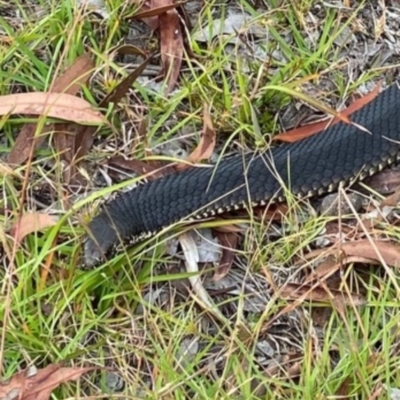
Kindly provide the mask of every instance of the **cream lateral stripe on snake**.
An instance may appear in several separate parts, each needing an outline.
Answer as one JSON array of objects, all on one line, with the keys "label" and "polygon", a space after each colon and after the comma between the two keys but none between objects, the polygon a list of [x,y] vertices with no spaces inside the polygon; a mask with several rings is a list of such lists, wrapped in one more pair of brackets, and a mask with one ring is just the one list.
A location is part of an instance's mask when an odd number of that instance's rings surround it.
[{"label": "cream lateral stripe on snake", "polygon": [[103,207],[102,211],[90,222],[84,245],[84,261],[87,266],[93,266],[102,260],[109,250],[121,240],[130,239],[134,242],[142,240],[177,222],[191,218],[202,218],[245,207],[284,201],[284,186],[296,197],[312,197],[336,190],[339,184],[348,185],[372,175],[400,158],[400,91],[396,82],[369,103],[351,115],[352,125],[340,122],[315,135],[297,142],[282,145],[262,153],[254,152],[244,155],[240,154],[222,159],[215,168],[193,167],[182,172],[166,176],[138,187],[122,194]]}]

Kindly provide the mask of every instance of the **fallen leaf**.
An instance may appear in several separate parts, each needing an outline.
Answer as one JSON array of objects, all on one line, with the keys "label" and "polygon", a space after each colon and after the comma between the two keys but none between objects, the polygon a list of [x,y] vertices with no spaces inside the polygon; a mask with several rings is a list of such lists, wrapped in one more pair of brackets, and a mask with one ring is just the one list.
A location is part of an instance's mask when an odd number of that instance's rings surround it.
[{"label": "fallen leaf", "polygon": [[333,288],[329,288],[325,285],[323,288],[319,281],[315,285],[304,284],[288,283],[278,290],[278,295],[285,299],[291,300],[291,302],[284,307],[267,321],[261,329],[261,333],[267,332],[272,325],[280,318],[284,315],[290,313],[305,301],[310,301],[328,303],[334,307],[337,312],[342,313],[346,305],[355,306],[366,304],[363,296],[353,293],[347,293]]},{"label": "fallen leaf", "polygon": [[179,76],[183,53],[183,39],[179,16],[175,9],[186,2],[179,2],[175,3],[171,0],[151,0],[150,4],[145,3],[139,11],[129,18],[141,19],[153,30],[159,29],[161,58],[163,66],[163,75],[167,83],[166,94],[170,93],[173,89]]},{"label": "fallen leaf", "polygon": [[379,93],[381,86],[382,85],[378,84],[373,91],[366,95],[353,102],[348,108],[339,113],[339,115],[324,121],[313,123],[276,135],[272,140],[278,140],[286,142],[295,142],[303,139],[313,135],[322,131],[328,127],[333,125],[341,121],[346,122],[345,118],[349,117],[352,113],[358,110],[367,104],[375,98]]},{"label": "fallen leaf", "polygon": [[[377,265],[381,265],[383,260],[388,266],[396,267],[400,267],[400,246],[383,240],[374,240],[374,245],[377,249],[377,253],[368,239],[355,240],[327,249],[317,249],[302,257],[306,260],[312,260],[319,256],[325,256],[326,260],[321,263],[309,276],[306,281],[309,282],[315,280],[321,281],[327,278],[340,269],[341,266],[349,264],[358,263]],[[342,251],[338,254],[338,250]]]},{"label": "fallen leaf", "polygon": [[75,61],[59,76],[55,78],[49,90],[50,92],[59,93],[67,93],[72,95],[76,95],[81,89],[83,85],[87,82],[91,75],[94,67],[94,62],[92,56],[88,54],[83,54],[75,59]]},{"label": "fallen leaf", "polygon": [[374,240],[373,243],[377,251],[376,251],[371,243],[367,238],[362,240],[354,241],[349,243],[341,244],[340,248],[346,256],[350,256],[366,258],[381,264],[381,259],[388,265],[394,267],[400,267],[400,246],[387,241],[379,240]]},{"label": "fallen leaf", "polygon": [[168,11],[173,10],[182,5],[186,3],[184,2],[171,3],[168,1],[166,2],[171,4],[162,5],[155,7],[144,9],[147,7],[141,7],[145,10],[139,11],[129,18],[136,19],[140,19],[158,16]]},{"label": "fallen leaf", "polygon": [[278,358],[275,361],[273,358],[271,363],[268,363],[264,371],[265,375],[270,378],[283,377],[286,379],[291,376],[288,372],[293,373],[299,363],[299,360],[303,360],[300,364],[304,365],[304,353],[297,352],[289,352]]},{"label": "fallen leaf", "polygon": [[345,400],[351,398],[351,389],[353,385],[352,384],[352,379],[348,376],[347,378],[343,380],[338,389],[336,390],[335,395],[336,398]]},{"label": "fallen leaf", "polygon": [[114,49],[109,52],[114,52],[119,55],[139,55],[143,57],[146,57],[147,55],[143,50],[138,47],[131,44],[123,44],[118,46]]},{"label": "fallen leaf", "polygon": [[80,124],[102,124],[106,122],[105,117],[99,112],[93,109],[90,103],[83,99],[66,93],[56,93],[35,92],[31,93],[22,93],[0,96],[0,115],[10,115],[21,114],[45,116],[67,120]]},{"label": "fallen leaf", "polygon": [[199,261],[199,255],[197,246],[192,236],[188,233],[184,233],[179,236],[179,241],[181,245],[185,259],[186,271],[192,275],[188,278],[192,287],[195,298],[200,305],[208,311],[210,312],[221,321],[225,322],[225,318],[213,303],[208,293],[205,289],[201,281],[199,274],[199,269],[198,265]]},{"label": "fallen leaf", "polygon": [[11,235],[13,236],[17,243],[21,243],[24,237],[31,233],[40,231],[46,228],[53,226],[57,223],[57,217],[53,216],[43,213],[27,213],[22,215],[12,227],[10,230]]},{"label": "fallen leaf", "polygon": [[[62,75],[56,77],[48,92],[61,93],[66,93],[72,95],[76,95],[84,84],[87,82],[94,67],[94,63],[92,57],[87,54],[83,54],[74,61],[72,65],[67,68]],[[34,145],[36,149],[43,143],[48,133],[54,130],[57,124],[45,125],[39,135],[34,135],[39,126],[33,123],[29,123],[24,125],[17,137],[16,141],[11,151],[8,156],[8,162],[14,165],[20,165],[28,159],[31,152],[31,146]],[[57,149],[68,149],[68,144],[63,144],[57,147],[58,141],[62,141],[61,135],[54,135],[55,143]],[[71,140],[70,136],[64,140]]]},{"label": "fallen leaf", "polygon": [[304,367],[304,361],[302,360],[292,364],[287,370],[287,376],[293,379],[293,378],[297,378],[301,376],[302,371]]},{"label": "fallen leaf", "polygon": [[233,262],[235,254],[234,251],[236,249],[238,241],[238,235],[234,233],[224,233],[216,231],[215,233],[219,240],[221,244],[222,248],[222,254],[221,259],[218,266],[215,271],[213,278],[213,280],[217,281],[221,279],[226,276],[229,272]]},{"label": "fallen leaf", "polygon": [[[62,171],[63,175],[63,180],[65,184],[69,183],[74,170],[73,170],[75,163],[75,144],[77,132],[79,132],[82,127],[76,124],[72,123],[59,123],[54,125],[54,146],[61,159],[65,162],[65,166]],[[87,127],[83,127],[84,129]]]},{"label": "fallen leaf", "polygon": [[132,159],[128,160],[121,156],[113,156],[108,162],[109,165],[130,170],[134,172],[139,175],[145,174],[147,179],[151,180],[158,179],[168,174],[168,173],[172,173],[170,165],[163,166],[157,165],[154,163],[150,163],[139,160]]},{"label": "fallen leaf", "polygon": [[346,256],[348,257],[344,257],[342,261],[342,265],[353,264],[357,263],[360,264],[379,265],[380,265],[380,262],[378,260],[360,256]]},{"label": "fallen leaf", "polygon": [[[139,17],[142,21],[148,25],[151,30],[156,31],[159,27],[159,21],[158,16],[143,17],[143,14],[142,17]],[[147,10],[151,11],[148,5],[145,4],[147,9]],[[144,10],[143,12],[145,11],[145,7],[141,8]],[[133,18],[137,17],[135,16],[131,17]],[[168,5],[171,6],[173,5]]]},{"label": "fallen leaf", "polygon": [[42,369],[38,370],[32,367],[17,373],[8,380],[0,385],[0,400],[11,400],[15,399],[22,400],[46,400],[50,399],[52,391],[62,384],[71,381],[76,381],[84,374],[95,370],[99,370],[99,367],[63,367],[60,365],[50,365]]},{"label": "fallen leaf", "polygon": [[[166,94],[168,94],[172,91],[176,84],[180,71],[183,53],[183,40],[179,17],[176,9],[172,9],[158,16],[159,25],[160,45],[161,58],[163,66],[163,72],[164,78],[167,84],[166,90]],[[151,9],[154,9],[167,6],[173,4],[172,0],[152,0],[151,5]]]},{"label": "fallen leaf", "polygon": [[[140,66],[133,71],[116,86],[99,104],[99,108],[107,109],[110,103],[118,104],[124,95],[128,92],[135,81],[141,74],[152,59],[153,55],[150,55]],[[75,159],[79,162],[89,151],[93,143],[94,138],[94,134],[96,131],[96,127],[80,127],[75,136],[75,152],[74,150]]]},{"label": "fallen leaf", "polygon": [[154,56],[154,53],[146,59],[134,70],[129,74],[108,94],[101,102],[99,106],[101,108],[107,108],[110,103],[118,104],[121,100],[131,88],[133,84],[143,72],[151,61]]},{"label": "fallen leaf", "polygon": [[400,185],[400,170],[387,169],[374,175],[365,182],[369,187],[373,189],[382,194],[386,194],[393,193]]},{"label": "fallen leaf", "polygon": [[326,279],[331,276],[339,270],[342,265],[342,262],[339,262],[335,256],[330,255],[323,261],[314,269],[310,273],[305,280],[305,283],[310,283],[316,280],[322,281]]},{"label": "fallen leaf", "polygon": [[295,300],[301,302],[306,301],[326,303],[330,304],[335,301],[335,305],[339,302],[343,305],[350,305],[357,306],[365,304],[365,299],[360,295],[352,293],[350,297],[347,293],[340,290],[329,288],[326,289],[319,285],[298,284],[292,283],[287,283],[281,288],[280,293],[281,297],[288,300]]},{"label": "fallen leaf", "polygon": [[283,217],[289,213],[289,208],[286,204],[282,203],[283,204],[272,204],[272,205],[253,207],[253,214],[259,219],[266,221],[281,221]]},{"label": "fallen leaf", "polygon": [[305,283],[310,283],[317,280],[321,282],[327,279],[340,270],[344,266],[350,264],[359,264],[378,265],[382,264],[378,260],[365,257],[361,256],[343,256],[339,261],[331,255],[324,261],[320,264],[309,274],[305,280]]},{"label": "fallen leaf", "polygon": [[[78,58],[72,66],[64,74],[60,79],[57,79],[51,90],[55,92],[64,92],[64,90],[68,93],[76,95],[82,87],[88,80],[94,67],[94,62],[91,57],[88,56],[84,58]],[[54,134],[54,143],[55,147],[60,154],[62,160],[66,161],[67,165],[71,165],[73,163],[74,155],[74,148],[76,128],[76,124],[68,124],[64,123],[55,125]]]},{"label": "fallen leaf", "polygon": [[203,160],[207,160],[212,154],[214,150],[216,142],[216,134],[213,126],[208,107],[207,105],[204,105],[203,122],[203,131],[198,145],[193,152],[189,155],[187,159],[187,163],[181,163],[176,166],[176,170],[181,171],[191,167],[191,164],[196,164]]},{"label": "fallen leaf", "polygon": [[166,5],[162,5],[155,7],[154,5],[150,5],[148,2],[144,3],[140,10],[133,15],[126,18],[131,19],[140,19],[144,22],[154,31],[159,28],[159,20],[158,16],[168,11],[173,10],[187,2],[179,2],[173,3],[170,1],[165,1]]},{"label": "fallen leaf", "polygon": [[381,209],[386,206],[387,207],[397,207],[400,200],[400,185],[395,191],[395,192],[382,201],[380,205],[379,206]]}]

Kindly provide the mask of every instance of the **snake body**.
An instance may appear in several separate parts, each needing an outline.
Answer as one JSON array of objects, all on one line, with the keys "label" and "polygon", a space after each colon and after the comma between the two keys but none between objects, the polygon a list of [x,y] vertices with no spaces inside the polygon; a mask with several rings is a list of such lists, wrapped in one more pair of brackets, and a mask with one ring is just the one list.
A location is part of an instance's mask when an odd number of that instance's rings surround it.
[{"label": "snake body", "polygon": [[256,152],[224,158],[214,166],[196,167],[152,181],[120,195],[108,204],[103,209],[89,224],[89,232],[84,245],[84,256],[86,265],[91,266],[97,263],[117,242],[130,238],[137,242],[156,233],[174,223],[183,220],[208,217],[235,209],[283,201],[288,191],[298,198],[315,196],[334,191],[342,184],[346,186],[373,174],[400,158],[400,91],[397,84],[393,84],[369,103],[351,115],[352,124],[340,122],[315,135],[297,142],[283,145],[264,152]]}]

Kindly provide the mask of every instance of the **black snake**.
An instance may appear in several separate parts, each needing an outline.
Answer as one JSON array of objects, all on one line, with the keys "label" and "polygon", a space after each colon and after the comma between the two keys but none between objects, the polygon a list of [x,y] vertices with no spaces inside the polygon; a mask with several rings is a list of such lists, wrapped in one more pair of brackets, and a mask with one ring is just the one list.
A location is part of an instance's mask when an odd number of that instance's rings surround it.
[{"label": "black snake", "polygon": [[339,184],[348,185],[373,174],[400,158],[400,91],[397,84],[393,84],[369,103],[351,115],[352,125],[340,122],[315,135],[294,143],[282,145],[262,153],[258,152],[236,155],[223,159],[214,166],[193,167],[182,172],[166,176],[138,187],[122,194],[105,206],[101,212],[89,224],[89,233],[84,245],[84,256],[86,265],[90,266],[96,264],[117,243],[128,238],[139,241],[178,221],[211,216],[235,209],[258,205],[262,205],[284,200],[287,190],[298,198],[319,195],[336,190]]}]

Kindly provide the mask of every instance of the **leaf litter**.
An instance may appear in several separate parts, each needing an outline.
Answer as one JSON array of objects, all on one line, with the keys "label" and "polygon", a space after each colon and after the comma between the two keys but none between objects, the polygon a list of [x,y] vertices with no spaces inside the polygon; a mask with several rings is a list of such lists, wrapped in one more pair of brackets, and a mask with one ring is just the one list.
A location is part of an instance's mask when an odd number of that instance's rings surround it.
[{"label": "leaf litter", "polygon": [[201,281],[199,273],[199,268],[198,264],[200,259],[197,245],[190,234],[186,233],[179,236],[179,241],[182,247],[186,265],[187,272],[194,274],[189,277],[195,299],[201,306],[217,318],[223,322],[226,321],[224,317],[216,306],[212,301],[208,293],[205,289]]},{"label": "leaf litter", "polygon": [[273,140],[277,140],[290,143],[298,141],[306,138],[323,131],[327,127],[334,125],[339,122],[351,123],[351,119],[347,120],[348,117],[351,117],[351,114],[363,107],[374,99],[379,93],[381,85],[377,84],[373,91],[366,95],[351,103],[351,105],[333,117],[328,121],[315,122],[280,134],[274,136]]},{"label": "leaf litter", "polygon": [[6,115],[25,114],[30,115],[51,117],[74,122],[78,124],[105,124],[106,120],[102,114],[94,109],[91,104],[85,100],[66,93],[54,93],[36,92],[34,93],[23,93],[6,95],[0,96],[0,115]]},{"label": "leaf litter", "polygon": [[186,169],[192,166],[192,164],[196,164],[202,162],[200,161],[209,160],[213,153],[215,148],[216,142],[216,132],[213,126],[212,120],[210,114],[209,108],[206,103],[203,108],[203,129],[201,137],[198,145],[193,151],[187,158],[185,163],[179,164],[176,166],[176,170],[179,171]]},{"label": "leaf litter", "polygon": [[[92,57],[87,54],[83,54],[82,56],[78,57],[72,65],[66,69],[62,75],[56,78],[49,91],[56,93],[66,93],[72,95],[76,95],[80,90],[82,85],[86,84],[89,78],[94,65]],[[54,124],[44,126],[39,135],[35,135],[35,131],[39,129],[37,124],[25,124],[17,137],[15,143],[8,156],[8,161],[10,164],[19,165],[28,159],[31,149],[32,144],[37,148],[41,145],[46,138],[46,134],[48,134],[55,128]],[[57,134],[55,137],[55,144],[57,149],[69,149],[68,144],[58,145],[60,138]],[[66,141],[71,137],[67,135],[63,140]]]},{"label": "leaf litter", "polygon": [[216,143],[216,131],[214,130],[212,121],[208,110],[208,106],[204,104],[203,113],[203,130],[198,144],[194,150],[183,160],[169,163],[162,163],[155,160],[145,161],[134,159],[127,159],[121,156],[114,156],[109,160],[109,164],[128,169],[139,175],[146,174],[146,179],[153,180],[178,171],[182,171],[187,169],[206,160],[209,160],[214,151]]},{"label": "leaf litter", "polygon": [[58,222],[58,218],[49,214],[36,212],[37,213],[28,213],[21,215],[10,229],[10,233],[18,244],[28,235],[32,233],[41,231],[46,228],[54,226]]},{"label": "leaf litter", "polygon": [[[186,2],[179,2],[171,3],[171,2],[167,0],[167,1],[164,0],[165,5],[158,5],[162,3],[163,2],[157,3],[157,7],[154,2],[152,7],[146,7],[146,3],[141,7],[145,10],[142,11],[140,10],[133,15],[132,18],[137,19],[142,19],[159,16],[184,4]],[[158,28],[158,24],[153,28],[153,24],[151,27],[156,30]]]},{"label": "leaf litter", "polygon": [[150,0],[148,4],[144,3],[143,10],[134,14],[131,18],[142,19],[149,25],[151,29],[159,31],[160,50],[163,69],[163,74],[166,85],[165,94],[170,94],[176,85],[179,74],[182,61],[184,47],[183,42],[183,35],[178,14],[176,8],[185,3],[183,2],[174,2],[171,0]]},{"label": "leaf litter", "polygon": [[[178,77],[179,77],[183,54],[183,41],[182,30],[180,24],[179,16],[176,9],[172,9],[158,16],[159,22],[160,46],[162,63],[163,65],[163,73],[166,84],[166,94],[171,93],[177,83]],[[172,4],[172,0],[151,0],[152,6],[155,7],[159,7]]]},{"label": "leaf litter", "polygon": [[[235,287],[236,293],[242,293],[242,289],[248,290],[252,289],[259,294],[262,299],[260,308],[256,311],[260,312],[264,312],[267,308],[270,301],[276,301],[270,298],[271,288],[266,282],[265,276],[261,276],[251,273],[249,278],[248,272],[246,269],[245,261],[239,255],[236,259],[237,266],[236,264],[234,269],[228,267],[226,271],[223,270],[219,275],[222,275],[221,280],[227,278],[236,277],[230,281]],[[354,250],[354,253],[363,253],[362,256],[351,253],[352,249],[347,249],[349,252],[344,259],[347,263],[347,261],[351,262],[355,260],[368,260],[373,264],[375,259],[377,263],[382,261],[382,258],[389,266],[397,256],[397,250],[394,250],[385,246],[378,245],[378,250],[381,253],[379,257],[374,249],[374,251],[367,252],[367,243],[363,243],[359,248]],[[273,278],[277,280],[277,287],[279,287],[279,283],[285,283],[290,282],[290,284],[295,286],[286,286],[290,289],[288,294],[295,297],[295,292],[302,293],[298,287],[305,287],[309,291],[310,287],[304,286],[304,282],[297,282],[293,283],[293,276],[296,275],[291,268],[290,272],[281,270],[284,268],[277,267],[272,264],[277,260],[272,261],[268,260],[267,266],[263,266],[264,270],[269,272]],[[198,248],[194,246],[190,241],[184,242],[187,257],[191,265],[191,270],[198,271],[198,265],[199,261],[198,254]],[[296,320],[298,324],[296,328],[301,327],[301,318],[305,316],[299,317],[300,313],[296,315],[296,307],[292,306],[288,313],[291,316],[287,320],[283,319],[284,323],[281,325],[288,327],[283,330],[283,334],[288,338],[291,333],[290,322]],[[167,90],[178,87],[178,76],[177,72],[179,68],[175,67],[170,67],[173,69],[170,80],[166,77]],[[308,294],[305,298],[312,301],[319,299],[324,299],[325,293],[323,288],[316,286],[315,290]],[[83,148],[82,155],[86,155],[91,147],[93,142],[89,142],[93,139],[93,131],[89,137],[88,145],[82,145],[81,148]],[[200,289],[200,297],[203,303],[208,305],[206,307],[213,307],[213,301],[204,294],[202,294]],[[204,156],[197,158],[196,156],[194,161],[191,162],[195,164],[208,159],[208,156],[204,155],[206,151],[200,151],[198,152]],[[142,174],[145,170],[143,165],[139,163],[139,166],[130,166],[131,170],[137,169],[137,174]],[[330,274],[334,269],[336,273],[343,264],[337,262],[336,264],[332,263],[330,267]],[[165,50],[164,53],[164,62],[167,57],[171,57],[167,61],[173,64],[174,60],[174,56]],[[299,364],[296,364],[291,371],[292,371],[293,375],[297,374],[299,370]],[[232,265],[232,254],[229,254],[228,266]],[[245,306],[249,308],[252,303],[253,302],[245,300]],[[118,165],[122,165],[123,161],[121,159],[114,159]],[[298,297],[297,297],[292,304],[301,305]],[[228,315],[231,319],[233,305],[229,311]],[[382,22],[378,31],[381,32],[384,28]],[[167,44],[164,48],[165,49],[172,47],[171,43]],[[205,149],[209,146],[204,146],[200,142],[199,147]],[[218,305],[217,309],[226,310],[223,306]],[[153,29],[159,29],[158,18],[157,19],[157,27]],[[335,292],[335,295],[340,296],[341,292]],[[170,25],[173,27],[176,21],[171,19],[174,23]],[[308,327],[307,322],[304,327],[306,330]],[[242,270],[239,266],[242,261],[242,266]],[[168,34],[172,37],[171,30]],[[233,310],[233,313],[238,312],[237,310]],[[179,60],[179,54],[176,58]],[[194,287],[198,284],[195,282]],[[170,10],[174,10],[173,6]],[[376,239],[374,239],[374,243],[376,243]],[[231,290],[232,294],[235,290]],[[350,70],[353,67],[349,66]],[[298,269],[298,264],[295,268]],[[303,297],[306,295],[303,292]],[[272,70],[273,73],[277,71]],[[315,12],[313,10],[309,12]]]},{"label": "leaf litter", "polygon": [[[111,103],[117,105],[122,98],[130,89],[132,85],[150,62],[153,56],[150,56],[144,60],[141,64],[116,86],[113,91],[108,94],[99,104],[99,108],[107,108]],[[93,143],[95,130],[93,127],[80,127],[76,135],[75,150],[77,160],[82,159],[89,151]]]},{"label": "leaf litter", "polygon": [[0,383],[0,400],[49,400],[54,389],[65,383],[78,380],[83,375],[96,370],[102,369],[98,367],[64,367],[58,364],[51,364],[42,369],[38,369],[31,367],[15,374],[7,380]]},{"label": "leaf litter", "polygon": [[349,296],[341,290],[325,287],[321,285],[313,285],[289,283],[280,290],[280,294],[284,299],[298,301],[302,302],[307,301],[318,303],[324,303],[329,304],[336,303],[341,303],[344,305],[353,305],[360,306],[365,304],[366,300],[360,295],[353,293]]}]

